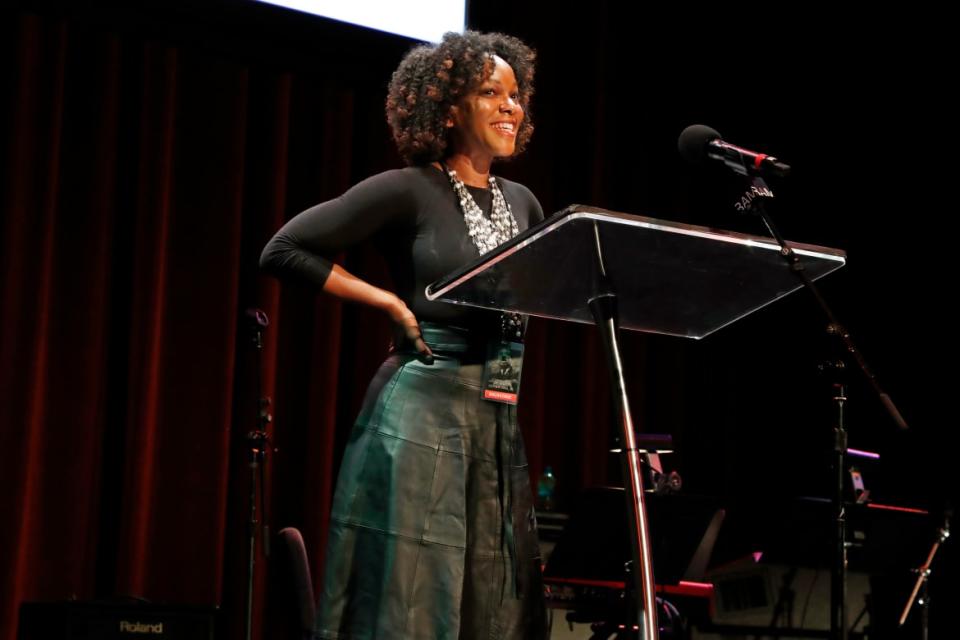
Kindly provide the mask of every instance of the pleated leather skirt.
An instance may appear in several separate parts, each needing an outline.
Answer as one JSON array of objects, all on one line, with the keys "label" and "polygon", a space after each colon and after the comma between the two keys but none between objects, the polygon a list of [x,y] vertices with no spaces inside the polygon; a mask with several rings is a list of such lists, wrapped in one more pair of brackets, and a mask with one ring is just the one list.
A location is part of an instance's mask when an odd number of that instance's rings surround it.
[{"label": "pleated leather skirt", "polygon": [[422,323],[424,337],[436,356],[433,365],[422,364],[412,353],[394,352],[382,365],[371,384],[344,454],[333,504],[324,577],[318,610],[317,637],[347,640],[390,639],[456,640],[499,639],[535,640],[547,637],[540,559],[527,463],[514,407],[481,400],[480,391],[485,343],[460,330]]}]

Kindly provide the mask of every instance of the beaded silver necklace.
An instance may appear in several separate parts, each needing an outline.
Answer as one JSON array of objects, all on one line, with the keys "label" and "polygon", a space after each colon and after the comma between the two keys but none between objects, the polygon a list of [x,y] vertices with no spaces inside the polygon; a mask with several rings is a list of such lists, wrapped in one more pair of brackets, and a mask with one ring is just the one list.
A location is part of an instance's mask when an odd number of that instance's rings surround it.
[{"label": "beaded silver necklace", "polygon": [[[447,175],[459,200],[469,235],[482,256],[519,233],[518,225],[509,204],[505,199],[496,180],[491,174],[488,178],[492,199],[492,210],[489,219],[485,216],[465,185],[459,178],[454,170],[442,164]],[[505,341],[522,341],[524,326],[521,314],[501,312],[501,338]]]},{"label": "beaded silver necklace", "polygon": [[492,198],[492,210],[489,219],[485,216],[465,185],[459,178],[454,170],[443,165],[459,200],[469,235],[481,255],[490,251],[519,233],[517,223],[510,206],[506,201],[493,175],[488,177]]}]

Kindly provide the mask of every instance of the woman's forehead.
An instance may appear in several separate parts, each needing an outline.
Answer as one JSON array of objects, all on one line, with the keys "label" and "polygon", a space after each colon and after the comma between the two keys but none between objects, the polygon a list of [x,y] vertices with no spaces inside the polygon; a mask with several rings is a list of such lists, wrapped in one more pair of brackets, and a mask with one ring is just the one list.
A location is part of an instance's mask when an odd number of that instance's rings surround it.
[{"label": "woman's forehead", "polygon": [[484,69],[484,80],[509,81],[516,82],[516,76],[511,66],[502,58],[495,54],[488,54]]}]

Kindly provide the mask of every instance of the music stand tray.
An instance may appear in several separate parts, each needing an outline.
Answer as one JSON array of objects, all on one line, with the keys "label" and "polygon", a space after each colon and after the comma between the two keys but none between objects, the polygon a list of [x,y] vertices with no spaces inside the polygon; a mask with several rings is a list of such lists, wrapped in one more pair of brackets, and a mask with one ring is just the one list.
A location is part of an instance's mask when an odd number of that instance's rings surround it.
[{"label": "music stand tray", "polygon": [[[589,487],[582,492],[571,513],[569,521],[546,563],[543,576],[546,582],[558,579],[575,579],[610,583],[625,582],[624,566],[630,557],[624,489],[615,487]],[[654,569],[658,585],[676,585],[682,580],[702,580],[723,515],[715,500],[705,497],[670,494],[649,496],[647,504],[651,523],[651,541],[654,554]]]}]

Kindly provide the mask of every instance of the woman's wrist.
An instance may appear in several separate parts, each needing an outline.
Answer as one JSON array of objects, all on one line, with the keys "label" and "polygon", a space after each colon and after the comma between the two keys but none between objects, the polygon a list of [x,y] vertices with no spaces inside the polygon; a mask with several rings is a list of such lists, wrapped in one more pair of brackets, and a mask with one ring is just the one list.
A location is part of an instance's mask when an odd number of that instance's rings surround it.
[{"label": "woman's wrist", "polygon": [[383,291],[384,294],[383,299],[377,306],[389,316],[392,320],[399,321],[403,316],[407,308],[405,303],[394,293],[387,291]]}]

